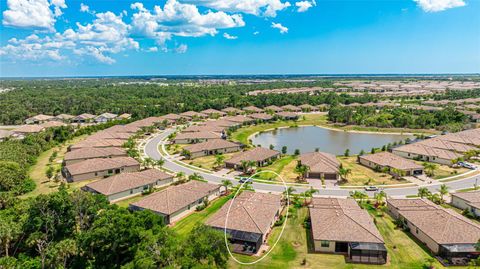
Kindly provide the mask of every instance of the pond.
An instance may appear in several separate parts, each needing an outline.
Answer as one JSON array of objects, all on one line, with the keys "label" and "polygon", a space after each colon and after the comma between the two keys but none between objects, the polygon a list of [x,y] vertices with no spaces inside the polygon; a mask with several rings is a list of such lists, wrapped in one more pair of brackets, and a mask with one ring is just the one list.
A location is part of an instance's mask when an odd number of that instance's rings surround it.
[{"label": "pond", "polygon": [[275,149],[280,151],[283,146],[287,146],[287,152],[292,155],[295,149],[299,149],[301,153],[312,152],[317,148],[321,151],[330,153],[336,155],[343,155],[346,149],[349,149],[351,154],[358,154],[362,149],[366,152],[370,152],[371,148],[379,148],[390,143],[398,142],[409,138],[413,140],[415,138],[409,135],[365,133],[348,132],[328,129],[315,126],[300,127],[282,128],[257,134],[251,138],[254,145],[260,145],[268,149],[271,144]]}]

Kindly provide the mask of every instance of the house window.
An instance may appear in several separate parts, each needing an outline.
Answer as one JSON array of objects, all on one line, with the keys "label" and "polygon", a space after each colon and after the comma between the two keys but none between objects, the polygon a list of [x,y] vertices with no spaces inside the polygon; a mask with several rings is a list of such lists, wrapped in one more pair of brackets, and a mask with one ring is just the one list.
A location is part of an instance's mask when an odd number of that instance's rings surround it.
[{"label": "house window", "polygon": [[98,174],[99,173],[95,172],[95,176],[98,176]]},{"label": "house window", "polygon": [[133,189],[131,189],[130,192],[130,194],[133,194]]},{"label": "house window", "polygon": [[420,233],[419,232],[418,228],[416,228],[416,234]]},{"label": "house window", "polygon": [[113,170],[108,170],[108,174],[112,174],[113,172]]},{"label": "house window", "polygon": [[326,248],[328,248],[330,244],[330,242],[328,241],[323,241],[322,239],[321,243],[321,247]]}]

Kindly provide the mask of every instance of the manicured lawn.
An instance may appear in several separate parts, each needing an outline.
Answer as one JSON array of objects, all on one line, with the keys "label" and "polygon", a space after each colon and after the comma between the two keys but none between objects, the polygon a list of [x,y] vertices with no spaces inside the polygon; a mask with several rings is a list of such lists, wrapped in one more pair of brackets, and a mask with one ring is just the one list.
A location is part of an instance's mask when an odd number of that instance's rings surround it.
[{"label": "manicured lawn", "polygon": [[343,167],[347,169],[351,169],[351,173],[348,177],[348,181],[341,184],[346,185],[351,185],[355,186],[360,185],[366,185],[368,181],[372,185],[380,185],[395,184],[408,183],[404,180],[398,180],[394,179],[391,175],[384,173],[375,172],[374,170],[359,164],[356,156],[351,156],[349,157],[338,157],[338,160],[342,163]]},{"label": "manicured lawn", "polygon": [[205,209],[199,212],[196,212],[175,223],[172,229],[176,232],[181,236],[186,236],[194,227],[198,223],[202,223],[209,217],[219,210],[230,198],[230,196],[222,196],[214,201]]},{"label": "manicured lawn", "polygon": [[182,152],[183,148],[189,145],[190,144],[173,144],[169,145],[166,145],[165,147],[167,151],[170,155],[178,154]]},{"label": "manicured lawn", "polygon": [[[212,170],[214,169],[214,165],[216,158],[216,156],[212,155],[210,156],[206,156],[197,158],[190,160],[184,160],[185,163],[202,168],[210,170]],[[225,158],[225,160],[229,160],[227,159],[232,158],[230,157],[236,153],[229,153],[227,154],[223,154]]]},{"label": "manicured lawn", "polygon": [[435,174],[433,178],[436,179],[440,179],[453,176],[462,174],[467,172],[471,170],[464,168],[453,168],[446,165],[438,165],[438,167],[436,171],[435,169]]},{"label": "manicured lawn", "polygon": [[[295,182],[296,175],[292,172],[288,172],[287,168],[291,166],[290,164],[296,165],[295,157],[288,155],[286,155],[273,162],[271,165],[258,169],[257,171],[273,171],[279,174],[283,177],[285,181],[290,182]],[[267,180],[275,180],[280,181],[274,173],[270,173],[266,172],[258,175],[255,178]]]},{"label": "manicured lawn", "polygon": [[[86,135],[72,139],[63,145],[57,146],[40,154],[35,165],[32,166],[29,171],[29,176],[34,180],[36,184],[36,188],[31,192],[21,196],[25,198],[30,197],[36,196],[40,194],[45,194],[50,193],[56,191],[61,182],[57,183],[47,178],[46,173],[49,163],[49,159],[53,152],[57,151],[57,157],[53,160],[51,164],[54,170],[60,169],[64,156],[67,151],[68,146],[76,143],[86,138]],[[74,184],[71,184],[73,189],[78,187]]]},{"label": "manicured lawn", "polygon": [[[294,214],[289,219],[283,235],[275,249],[265,258],[261,261],[253,265],[245,266],[240,265],[231,258],[229,262],[229,268],[320,268],[324,269],[331,268],[357,268],[361,269],[374,268],[389,268],[408,269],[423,268],[424,261],[431,256],[405,233],[401,230],[396,230],[391,217],[386,215],[382,217],[376,216],[376,224],[385,241],[390,261],[385,265],[346,264],[342,255],[312,253],[307,246],[311,244],[309,237],[310,230],[304,229],[302,225],[304,220],[307,215],[307,208],[301,208]],[[281,227],[275,227],[268,241],[270,246],[274,243],[280,233]],[[237,259],[244,262],[251,262],[260,258],[240,255],[236,255]],[[435,268],[444,268],[437,262],[435,262]],[[302,265],[303,259],[306,259],[306,265]]]}]

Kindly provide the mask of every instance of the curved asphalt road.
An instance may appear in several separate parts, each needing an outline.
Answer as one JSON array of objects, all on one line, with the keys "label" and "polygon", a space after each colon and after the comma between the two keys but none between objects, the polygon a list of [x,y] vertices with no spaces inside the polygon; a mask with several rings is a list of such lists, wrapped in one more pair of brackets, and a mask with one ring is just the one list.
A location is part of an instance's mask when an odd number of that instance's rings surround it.
[{"label": "curved asphalt road", "polygon": [[[144,149],[144,153],[149,157],[155,160],[163,159],[165,162],[164,167],[169,170],[176,172],[184,172],[187,176],[197,172],[206,180],[210,182],[220,184],[222,180],[227,179],[231,180],[234,183],[238,183],[238,180],[234,180],[216,175],[195,170],[189,168],[178,164],[161,154],[158,149],[159,144],[176,130],[172,129],[168,129],[163,132],[155,136],[146,142]],[[410,195],[417,195],[419,187],[427,187],[432,192],[437,192],[441,184],[446,184],[452,192],[452,190],[464,189],[473,187],[477,180],[480,184],[480,176],[474,176],[467,178],[444,183],[440,182],[436,182],[428,185],[394,188],[387,188],[383,190],[390,196],[396,196],[400,197]],[[253,184],[254,189],[258,191],[282,193],[285,189],[283,185],[261,183],[255,182]],[[318,189],[319,193],[314,196],[333,196],[344,197],[349,196],[349,194],[352,189],[337,189],[329,188],[325,189]],[[309,188],[293,186],[297,192],[303,192]],[[369,195],[373,195],[373,192],[368,192]],[[357,190],[363,190],[361,187]]]}]

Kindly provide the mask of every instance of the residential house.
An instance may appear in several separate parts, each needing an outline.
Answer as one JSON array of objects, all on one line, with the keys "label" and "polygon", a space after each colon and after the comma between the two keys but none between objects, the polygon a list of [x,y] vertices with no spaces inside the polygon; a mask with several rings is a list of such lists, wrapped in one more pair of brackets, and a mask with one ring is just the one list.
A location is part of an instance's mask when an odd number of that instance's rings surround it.
[{"label": "residential house", "polygon": [[95,139],[87,138],[87,139],[72,145],[68,146],[68,151],[77,150],[77,149],[86,148],[103,148],[116,147],[120,148],[121,147],[125,144],[125,140],[117,139]]},{"label": "residential house", "polygon": [[39,124],[45,128],[45,129],[58,127],[65,126],[67,125],[63,122],[52,120],[50,121],[48,121],[41,124]]},{"label": "residential house", "polygon": [[193,111],[188,111],[180,114],[180,116],[185,117],[191,119],[203,119],[208,117],[208,115],[206,114],[201,113]]},{"label": "residential house", "polygon": [[118,116],[117,114],[109,113],[103,113],[95,117],[95,122],[100,123],[104,123],[115,120]]},{"label": "residential house", "polygon": [[266,113],[252,113],[254,114],[249,114],[249,117],[253,119],[258,122],[266,122],[271,121],[275,118],[274,117]]},{"label": "residential house", "polygon": [[83,114],[76,116],[73,118],[71,120],[72,123],[76,123],[81,124],[93,122],[96,116],[91,114],[85,113],[83,113]]},{"label": "residential house", "polygon": [[54,117],[55,122],[56,121],[60,121],[66,123],[70,123],[74,117],[73,115],[65,114],[60,114]]},{"label": "residential house", "polygon": [[226,127],[223,127],[210,124],[206,123],[208,124],[202,124],[192,125],[182,130],[183,133],[194,132],[211,132],[220,134],[224,134],[226,129]]},{"label": "residential house", "polygon": [[460,209],[470,211],[474,216],[479,217],[480,217],[480,191],[478,190],[476,191],[462,192],[452,193],[451,196],[452,197],[451,201],[451,205]]},{"label": "residential house", "polygon": [[314,152],[310,153],[304,153],[299,156],[298,165],[304,165],[308,167],[308,170],[304,176],[307,178],[313,178],[329,180],[336,180],[340,179],[339,173],[340,163],[334,155],[328,153],[322,152]]},{"label": "residential house", "polygon": [[443,149],[435,148],[417,143],[409,144],[392,149],[392,153],[405,158],[437,163],[447,165],[452,165],[453,161],[463,156],[458,153]]},{"label": "residential house", "polygon": [[252,149],[241,152],[234,155],[229,159],[225,161],[225,167],[232,169],[238,169],[236,170],[242,169],[242,162],[247,161],[253,161],[256,167],[261,167],[267,165],[280,156],[280,152],[273,150],[261,147],[257,147]]},{"label": "residential house", "polygon": [[12,135],[13,135],[13,131],[9,130],[6,130],[0,129],[0,141],[4,141],[5,140]]},{"label": "residential house", "polygon": [[447,150],[460,153],[463,153],[474,150],[478,150],[479,149],[475,147],[467,144],[459,143],[446,140],[443,140],[439,138],[431,138],[433,139],[428,139],[415,143],[417,144],[424,145],[429,147]]},{"label": "residential house", "polygon": [[100,158],[107,158],[124,157],[128,157],[127,153],[124,148],[114,147],[107,147],[103,148],[82,148],[71,151],[66,152],[64,158],[64,165],[68,165],[79,162],[89,159]]},{"label": "residential house", "polygon": [[303,112],[311,112],[318,111],[318,108],[309,104],[302,104],[304,105],[300,105],[299,107],[302,111]]},{"label": "residential house", "polygon": [[285,112],[280,112],[275,114],[276,116],[277,117],[283,120],[296,120],[300,117],[299,116],[298,114],[294,112],[290,112],[284,111]]},{"label": "residential house", "polygon": [[173,139],[173,143],[178,144],[192,144],[204,142],[214,139],[221,139],[222,135],[218,133],[205,131],[201,131],[199,132],[185,132],[177,134]]},{"label": "residential house", "polygon": [[360,208],[354,199],[330,198],[318,198],[316,197],[312,199],[312,204],[309,209],[311,225],[311,234],[313,241],[313,247],[316,252],[338,254],[345,255],[348,262],[356,263],[377,264],[385,264],[387,261],[387,251],[385,247],[384,241],[367,211]]},{"label": "residential house", "polygon": [[455,133],[451,133],[437,137],[440,139],[449,141],[454,142],[470,145],[477,147],[480,147],[480,128],[476,128]]},{"label": "residential house", "polygon": [[262,113],[263,111],[263,110],[255,106],[248,106],[246,107],[245,107],[241,110],[245,111],[245,112],[250,114],[251,113]]},{"label": "residential house", "polygon": [[156,169],[148,169],[143,171],[122,173],[90,183],[83,187],[82,190],[98,194],[105,195],[110,202],[117,201],[141,194],[151,189],[166,186],[172,183],[175,177]]},{"label": "residential house", "polygon": [[131,119],[132,115],[127,113],[124,113],[116,117],[116,120],[126,120]]},{"label": "residential house", "polygon": [[241,144],[232,142],[222,139],[212,139],[205,142],[189,145],[183,148],[185,151],[189,152],[189,156],[186,156],[191,159],[204,156],[220,154],[235,152],[241,150],[242,146]]},{"label": "residential house", "polygon": [[228,107],[221,110],[222,111],[229,115],[235,115],[242,114],[243,112],[242,110],[232,107]]},{"label": "residential house", "polygon": [[274,105],[270,105],[272,106],[268,106],[264,108],[264,111],[274,113],[282,112],[283,110],[282,108]]},{"label": "residential house", "polygon": [[46,128],[41,125],[23,125],[13,130],[12,137],[18,138],[21,139],[28,135],[42,132],[42,131]]},{"label": "residential house", "polygon": [[40,114],[29,118],[25,120],[25,124],[39,124],[44,123],[53,119],[54,119],[54,117],[49,115]]},{"label": "residential house", "polygon": [[223,231],[226,229],[231,245],[232,251],[237,253],[250,254],[257,253],[263,243],[265,243],[274,224],[280,216],[283,206],[280,195],[247,191],[244,191],[233,200],[228,202],[217,212],[206,221],[206,225],[218,230]]},{"label": "residential house", "polygon": [[137,202],[130,204],[129,208],[132,210],[150,210],[155,213],[163,216],[165,224],[171,224],[181,219],[191,213],[195,211],[198,206],[202,205],[206,201],[210,201],[220,196],[221,195],[223,186],[193,180],[183,184],[169,187],[164,190],[154,193]]},{"label": "residential house", "polygon": [[397,217],[410,232],[415,237],[421,242],[436,256],[453,263],[465,261],[478,257],[480,252],[474,247],[480,239],[480,225],[451,210],[433,204],[424,200],[421,202],[417,201],[423,199],[387,199],[387,205],[389,209],[393,209],[396,213]]},{"label": "residential house", "polygon": [[223,120],[233,122],[241,125],[242,124],[246,124],[250,123],[254,121],[252,118],[242,115],[239,115],[235,116],[228,116],[223,118]]},{"label": "residential house", "polygon": [[132,172],[140,170],[140,163],[134,159],[130,157],[118,157],[116,158],[98,158],[90,159],[75,163],[64,166],[62,170],[62,173],[68,182],[73,182],[85,180],[89,180],[97,178],[106,177],[126,172]]},{"label": "residential house", "polygon": [[401,176],[401,174],[408,176],[417,176],[423,174],[423,166],[415,162],[401,157],[397,155],[393,154],[389,152],[380,152],[375,154],[363,155],[358,157],[359,163],[375,170],[382,170],[387,169],[389,173],[395,176]]},{"label": "residential house", "polygon": [[292,105],[287,105],[280,107],[284,110],[282,111],[289,112],[300,112],[303,110],[300,107]]},{"label": "residential house", "polygon": [[208,115],[208,117],[212,118],[216,118],[226,116],[227,114],[228,113],[214,109],[207,109],[200,112],[200,113]]}]

